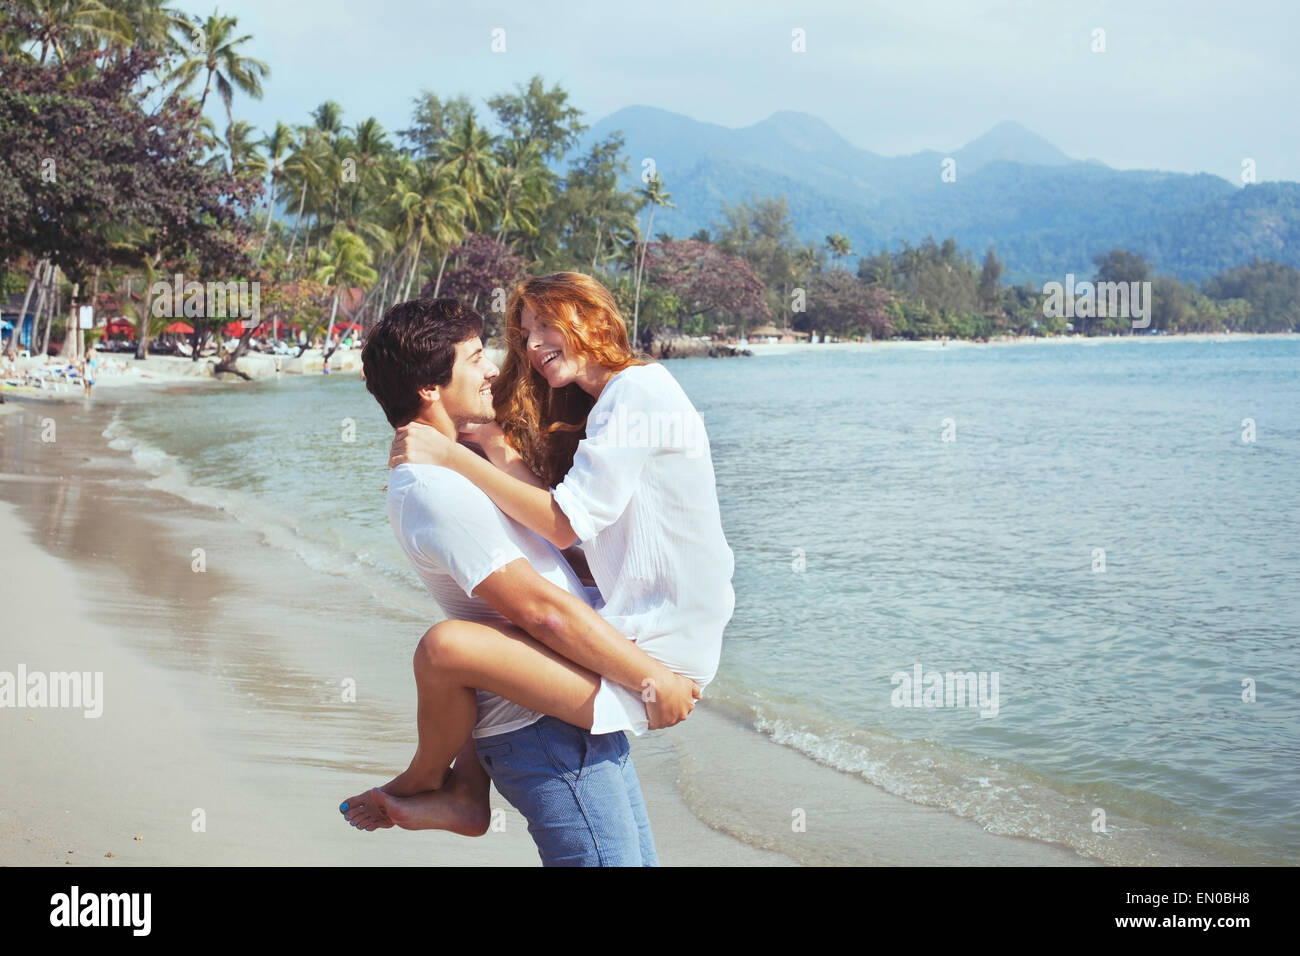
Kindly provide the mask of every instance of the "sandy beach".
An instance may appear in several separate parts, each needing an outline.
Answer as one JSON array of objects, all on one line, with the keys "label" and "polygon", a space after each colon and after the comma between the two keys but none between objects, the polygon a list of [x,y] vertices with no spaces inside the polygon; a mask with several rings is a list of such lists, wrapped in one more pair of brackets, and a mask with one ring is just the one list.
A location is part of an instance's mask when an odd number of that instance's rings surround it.
[{"label": "sandy beach", "polygon": [[[80,708],[1,708],[7,772],[0,783],[0,865],[538,865],[523,819],[493,791],[503,827],[477,840],[436,832],[354,832],[336,811],[344,796],[381,782],[407,762],[413,742],[414,687],[409,674],[410,648],[437,614],[430,602],[427,621],[298,562],[228,515],[149,487],[127,453],[110,449],[102,433],[117,396],[165,402],[166,391],[153,388],[60,403],[10,398],[0,416],[0,590],[5,610],[0,671],[103,673],[102,716],[88,718]],[[632,740],[632,746],[664,865],[1071,865],[1092,863],[1071,849],[986,832],[972,821],[907,801],[775,743],[705,701],[685,725]],[[348,640],[360,628],[392,631],[392,655],[358,655]],[[356,683],[355,702],[338,690],[347,680]],[[41,441],[52,420],[57,440]]]}]

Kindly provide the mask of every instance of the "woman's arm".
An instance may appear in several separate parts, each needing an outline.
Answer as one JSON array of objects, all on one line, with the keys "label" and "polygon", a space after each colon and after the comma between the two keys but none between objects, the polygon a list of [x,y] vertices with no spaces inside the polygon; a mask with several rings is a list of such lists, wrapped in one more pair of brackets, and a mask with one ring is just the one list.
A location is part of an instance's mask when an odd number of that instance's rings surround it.
[{"label": "woman's arm", "polygon": [[519,480],[538,488],[547,488],[546,483],[529,468],[524,459],[509,442],[499,424],[490,422],[468,427],[460,432],[457,439],[478,445],[494,466]]},{"label": "woman's arm", "polygon": [[576,543],[577,537],[567,517],[555,502],[549,490],[529,484],[499,469],[467,448],[451,440],[429,425],[414,422],[397,429],[389,462],[390,468],[405,462],[435,464],[457,471],[482,490],[507,515],[540,535],[558,548],[565,549]]}]

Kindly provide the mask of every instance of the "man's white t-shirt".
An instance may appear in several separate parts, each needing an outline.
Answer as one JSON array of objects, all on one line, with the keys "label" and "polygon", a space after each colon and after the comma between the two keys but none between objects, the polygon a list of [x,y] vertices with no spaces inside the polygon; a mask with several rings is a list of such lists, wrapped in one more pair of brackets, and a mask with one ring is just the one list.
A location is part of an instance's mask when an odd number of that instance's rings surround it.
[{"label": "man's white t-shirt", "polygon": [[[481,490],[460,474],[439,466],[407,463],[390,470],[386,506],[396,538],[429,591],[449,619],[494,623],[511,623],[486,602],[472,593],[491,573],[522,557],[545,579],[591,604],[594,596],[583,585],[557,548],[502,513]],[[472,735],[477,738],[502,734],[530,725],[544,716],[502,697],[480,690],[478,696],[478,719]]]}]

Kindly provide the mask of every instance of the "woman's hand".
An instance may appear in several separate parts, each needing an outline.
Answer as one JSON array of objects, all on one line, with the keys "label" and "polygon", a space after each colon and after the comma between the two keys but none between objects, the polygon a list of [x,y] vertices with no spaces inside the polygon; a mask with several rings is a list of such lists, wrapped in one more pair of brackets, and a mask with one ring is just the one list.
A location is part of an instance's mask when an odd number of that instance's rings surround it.
[{"label": "woman's hand", "polygon": [[430,464],[446,467],[448,458],[457,445],[436,429],[424,423],[413,422],[397,429],[390,449],[389,468],[405,463]]},{"label": "woman's hand", "polygon": [[467,424],[458,435],[458,440],[478,445],[494,464],[509,448],[505,433],[497,422],[492,421],[487,423],[477,424]]},{"label": "woman's hand", "polygon": [[657,680],[648,678],[643,682],[642,697],[645,702],[650,730],[670,727],[684,720],[689,716],[701,694],[699,686],[690,678],[668,671]]}]

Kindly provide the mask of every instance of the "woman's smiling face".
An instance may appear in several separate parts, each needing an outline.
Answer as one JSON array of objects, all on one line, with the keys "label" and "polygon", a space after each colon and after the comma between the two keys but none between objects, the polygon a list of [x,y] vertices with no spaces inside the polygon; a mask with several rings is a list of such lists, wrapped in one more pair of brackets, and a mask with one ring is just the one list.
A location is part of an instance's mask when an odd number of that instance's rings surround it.
[{"label": "woman's smiling face", "polygon": [[543,322],[525,303],[520,316],[521,337],[525,356],[532,367],[544,377],[551,388],[560,388],[574,382],[581,369],[569,352],[566,340],[560,330]]}]

